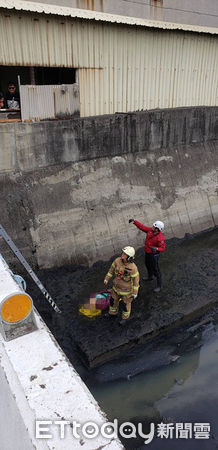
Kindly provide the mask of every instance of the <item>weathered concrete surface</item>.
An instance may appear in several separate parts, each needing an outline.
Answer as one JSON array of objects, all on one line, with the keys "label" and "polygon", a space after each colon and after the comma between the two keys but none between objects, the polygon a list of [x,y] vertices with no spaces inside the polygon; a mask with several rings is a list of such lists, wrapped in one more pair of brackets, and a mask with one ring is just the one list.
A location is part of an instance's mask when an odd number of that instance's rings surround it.
[{"label": "weathered concrete surface", "polygon": [[[218,225],[218,108],[179,108],[172,110],[158,110],[127,114],[119,114],[67,121],[32,124],[3,124],[0,129],[1,155],[0,168],[2,172],[0,176],[1,200],[1,222],[29,262],[45,268],[70,264],[82,264],[89,265],[101,259],[108,259],[124,245],[131,243],[137,248],[141,246],[141,234],[128,226],[128,218],[132,216],[148,224],[159,218],[165,222],[166,237],[182,237],[186,232],[193,233]],[[4,246],[1,250],[8,260],[10,255]]]},{"label": "weathered concrete surface", "polygon": [[216,140],[218,136],[218,107],[188,107],[157,110],[153,110],[131,113],[116,113],[116,114],[59,121],[47,121],[36,123],[27,123],[1,124],[0,131],[0,173],[17,171],[22,173],[56,165],[112,156],[152,151],[158,149],[162,149],[184,145],[192,145]]},{"label": "weathered concrete surface", "polygon": [[[78,347],[80,355],[89,367],[93,367],[117,356],[127,349],[168,330],[173,327],[178,326],[199,316],[218,302],[217,286],[218,282],[218,228],[209,232],[201,233],[193,238],[187,234],[185,239],[168,241],[166,252],[161,256],[160,265],[162,269],[164,285],[160,294],[154,294],[155,281],[151,283],[141,283],[138,297],[133,303],[131,319],[124,328],[119,325],[120,316],[116,318],[107,318],[103,315],[91,320],[79,314],[79,305],[86,302],[91,292],[97,292],[103,289],[103,279],[111,262],[96,263],[91,269],[84,268],[66,267],[55,270],[40,271],[39,275],[53,295],[63,312],[62,317],[53,314],[53,319],[48,316],[48,308],[34,286],[32,289],[40,312],[46,319],[53,333],[72,362],[76,365],[75,342]],[[142,277],[145,273],[143,250],[138,252],[136,262]]]}]

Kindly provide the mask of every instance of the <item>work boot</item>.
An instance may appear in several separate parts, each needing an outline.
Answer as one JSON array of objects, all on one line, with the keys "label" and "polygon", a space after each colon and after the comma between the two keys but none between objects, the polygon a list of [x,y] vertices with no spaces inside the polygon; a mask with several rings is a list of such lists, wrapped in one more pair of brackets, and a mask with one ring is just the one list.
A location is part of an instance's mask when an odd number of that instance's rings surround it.
[{"label": "work boot", "polygon": [[150,281],[154,280],[154,278],[153,276],[151,277],[143,277],[142,280],[148,282],[146,281]]},{"label": "work boot", "polygon": [[128,321],[128,319],[122,319],[119,321],[119,325],[124,326],[125,326]]},{"label": "work boot", "polygon": [[161,291],[161,289],[162,288],[158,287],[156,288],[155,288],[153,292],[157,293]]}]

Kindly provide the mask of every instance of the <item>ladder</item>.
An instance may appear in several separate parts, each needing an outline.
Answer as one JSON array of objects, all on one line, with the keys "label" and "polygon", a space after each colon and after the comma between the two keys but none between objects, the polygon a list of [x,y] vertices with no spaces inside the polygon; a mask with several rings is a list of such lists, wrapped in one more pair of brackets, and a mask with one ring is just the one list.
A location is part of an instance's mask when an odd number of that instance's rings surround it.
[{"label": "ladder", "polygon": [[52,298],[39,279],[23,256],[5,230],[1,224],[0,225],[0,237],[2,237],[18,259],[22,264],[43,294],[52,307],[57,313],[61,313],[61,311],[58,307],[55,302]]}]

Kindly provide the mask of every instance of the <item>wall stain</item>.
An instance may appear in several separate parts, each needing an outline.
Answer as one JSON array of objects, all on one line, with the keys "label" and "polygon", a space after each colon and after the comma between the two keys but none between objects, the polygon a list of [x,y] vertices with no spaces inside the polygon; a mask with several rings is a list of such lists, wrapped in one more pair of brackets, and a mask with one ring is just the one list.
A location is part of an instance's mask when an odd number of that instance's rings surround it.
[{"label": "wall stain", "polygon": [[103,11],[103,0],[98,0],[98,2],[97,2],[94,0],[77,0],[76,4],[77,6],[77,8],[79,8],[96,11]]},{"label": "wall stain", "polygon": [[41,370],[45,370],[48,371],[53,370],[53,367],[51,366],[47,366],[49,367],[45,367]]},{"label": "wall stain", "polygon": [[32,381],[37,378],[37,375],[33,375],[30,377],[30,381]]}]

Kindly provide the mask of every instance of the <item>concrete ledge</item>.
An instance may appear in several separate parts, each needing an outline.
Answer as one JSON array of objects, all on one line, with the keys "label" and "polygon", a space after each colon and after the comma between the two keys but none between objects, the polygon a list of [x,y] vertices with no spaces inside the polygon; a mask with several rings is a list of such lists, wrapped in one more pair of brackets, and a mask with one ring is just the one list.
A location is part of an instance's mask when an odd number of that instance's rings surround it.
[{"label": "concrete ledge", "polygon": [[0,173],[17,171],[26,172],[59,164],[72,163],[81,161],[127,154],[152,151],[156,149],[204,143],[217,139],[217,132],[218,110],[217,106],[201,106],[199,107],[185,107],[149,110],[139,112],[119,113],[70,120],[48,121],[32,123],[2,124],[0,130],[0,148],[3,152],[0,156]]},{"label": "concrete ledge", "polygon": [[143,322],[135,322],[134,326],[138,329],[135,333],[125,329],[121,330],[119,344],[113,348],[109,349],[105,352],[101,354],[91,354],[87,347],[79,344],[79,346],[84,363],[91,368],[96,367],[119,356],[122,353],[132,348],[157,336],[163,335],[165,333],[184,324],[191,322],[192,320],[202,316],[206,311],[212,308],[218,303],[218,300],[207,303],[205,300],[205,304],[197,307],[189,312],[189,308],[184,308],[180,315],[172,311],[172,315],[169,315],[165,320],[161,320],[159,323],[155,322],[156,316],[154,311],[154,314],[147,323]]},{"label": "concrete ledge", "polygon": [[[83,272],[73,274],[73,281],[71,272],[59,271],[59,282],[56,286],[58,304],[63,299],[61,304],[67,318],[64,324],[68,323],[68,339],[76,342],[82,359],[88,367],[93,367],[118,356],[126,350],[157,335],[202,315],[208,309],[214,306],[218,299],[217,295],[218,265],[218,228],[195,236],[187,235],[185,239],[172,240],[167,242],[167,250],[165,254],[161,255],[160,266],[162,270],[164,286],[159,295],[152,292],[156,285],[155,281],[148,283],[142,281],[138,297],[133,303],[131,317],[124,327],[118,325],[121,317],[107,318],[103,315],[90,319],[78,314],[79,304],[84,303],[90,292],[102,290],[104,276],[110,264],[102,262]],[[144,257],[143,252],[137,254],[136,261],[141,277],[145,276]],[[54,332],[61,344],[60,328],[62,324],[57,324],[54,328]],[[50,283],[53,275],[57,280],[58,273],[54,271],[48,275]],[[71,295],[67,287],[70,283]],[[61,296],[58,292],[62,287]],[[72,278],[68,282],[68,276]],[[66,346],[64,339],[62,344]]]}]

